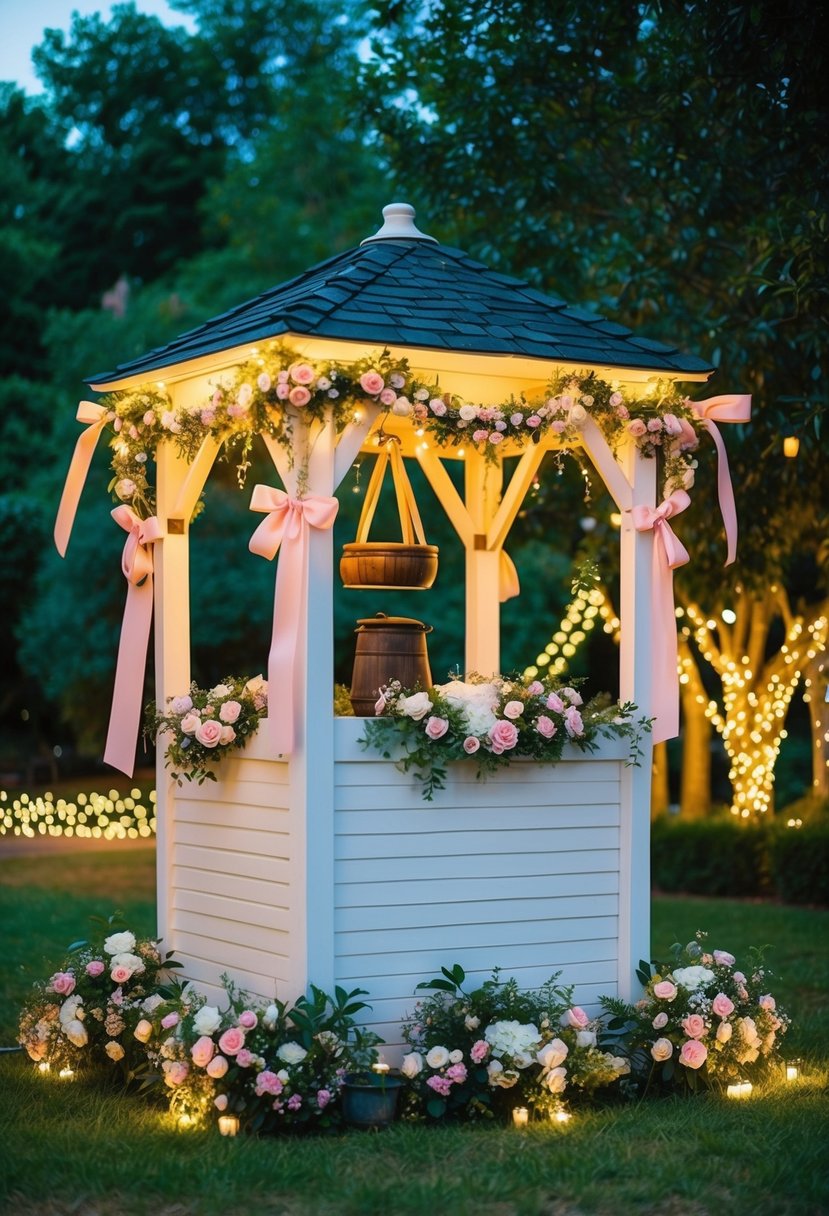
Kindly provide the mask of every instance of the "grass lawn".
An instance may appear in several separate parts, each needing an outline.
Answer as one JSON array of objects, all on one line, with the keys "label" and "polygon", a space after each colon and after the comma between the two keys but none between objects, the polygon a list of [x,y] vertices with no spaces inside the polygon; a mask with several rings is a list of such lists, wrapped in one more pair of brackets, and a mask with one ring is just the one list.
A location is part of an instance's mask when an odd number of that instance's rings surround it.
[{"label": "grass lawn", "polygon": [[[399,1124],[382,1134],[350,1133],[308,1140],[224,1140],[215,1132],[176,1132],[163,1112],[141,1099],[41,1077],[21,1055],[0,1055],[3,1095],[0,1107],[0,1211],[15,1216],[428,1216],[573,1216],[595,1213],[617,1216],[723,1216],[814,1216],[829,1211],[829,1168],[826,1151],[829,1014],[829,912],[736,901],[667,898],[654,901],[654,952],[662,954],[674,939],[689,940],[697,928],[710,928],[715,943],[744,959],[748,946],[770,943],[769,963],[776,975],[769,987],[795,1018],[785,1049],[808,1060],[807,1078],[795,1086],[777,1084],[739,1104],[714,1096],[656,1099],[579,1113],[566,1128],[425,1127]],[[0,913],[4,930],[4,965],[0,995],[0,1046],[14,1043],[17,1007],[29,983],[59,961],[66,944],[86,931],[88,916],[122,908],[137,933],[154,930],[154,854],[150,849],[0,859]]]}]

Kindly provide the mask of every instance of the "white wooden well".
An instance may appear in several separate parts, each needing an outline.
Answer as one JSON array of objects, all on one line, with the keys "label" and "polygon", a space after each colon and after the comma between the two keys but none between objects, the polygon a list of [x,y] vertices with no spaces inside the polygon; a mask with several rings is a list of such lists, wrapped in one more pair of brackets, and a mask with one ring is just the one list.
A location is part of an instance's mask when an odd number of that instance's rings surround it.
[{"label": "white wooden well", "polygon": [[[596,1010],[599,994],[633,995],[637,961],[649,955],[649,843],[651,748],[646,739],[641,765],[626,767],[627,744],[607,741],[591,756],[573,748],[556,767],[517,760],[484,782],[476,780],[474,762],[451,764],[446,788],[425,804],[417,781],[359,744],[362,721],[333,717],[333,587],[336,565],[331,531],[311,531],[297,660],[301,676],[294,701],[295,745],[290,757],[271,754],[265,732],[218,767],[216,783],[175,785],[166,772],[162,748],[158,760],[158,929],[185,964],[185,972],[218,1002],[223,972],[261,997],[294,998],[313,984],[367,989],[374,1010],[369,1020],[390,1044],[399,1043],[399,1017],[412,1006],[415,983],[458,961],[479,982],[496,966],[531,987],[558,971],[584,1007]],[[499,671],[499,569],[504,541],[554,435],[520,450],[505,443],[498,463],[490,465],[476,452],[429,445],[407,419],[390,420],[407,458],[419,462],[461,539],[466,553],[466,669],[483,673]],[[653,533],[634,530],[630,509],[656,503],[656,468],[629,441],[614,453],[590,419],[582,431],[583,445],[621,512],[620,695],[648,716],[652,705],[651,664]],[[155,670],[159,705],[190,685],[188,520],[218,449],[207,439],[189,466],[167,441],[158,450],[158,513],[163,538],[155,542]],[[389,341],[392,352],[448,391],[483,404],[542,392],[555,365],[551,358],[435,349]],[[163,379],[176,407],[198,404],[250,354],[250,338],[216,343],[207,352],[174,343],[151,362],[95,381],[94,388],[112,390]],[[331,496],[361,449],[370,451],[378,407],[370,406],[338,439],[329,427],[315,435],[309,467],[309,493]],[[304,358],[355,359],[379,343],[321,336],[284,326],[272,329]],[[654,373],[654,361],[641,353],[641,366],[570,358],[571,366],[639,390]],[[296,469],[273,442],[268,446],[286,491],[296,493]],[[459,495],[444,466],[451,458],[465,463],[465,493]],[[706,380],[700,361],[690,360],[678,380]],[[403,246],[422,237],[404,227],[388,237]],[[503,457],[520,455],[509,484],[503,484]],[[297,423],[297,443],[308,441]]]}]

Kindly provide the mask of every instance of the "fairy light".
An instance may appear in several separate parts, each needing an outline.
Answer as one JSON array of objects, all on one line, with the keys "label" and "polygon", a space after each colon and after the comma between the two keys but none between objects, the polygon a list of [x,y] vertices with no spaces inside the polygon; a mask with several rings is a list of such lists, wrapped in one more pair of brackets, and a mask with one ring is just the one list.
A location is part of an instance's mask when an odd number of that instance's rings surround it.
[{"label": "fairy light", "polygon": [[48,792],[34,799],[25,792],[11,798],[6,791],[0,791],[0,837],[7,835],[33,839],[40,836],[86,839],[125,840],[153,839],[156,828],[155,808],[156,792],[151,791],[145,803],[140,789],[134,787],[126,796],[113,789],[104,794],[96,792],[79,793],[73,802]]},{"label": "fairy light", "polygon": [[539,673],[539,668],[548,668],[551,675],[562,675],[568,668],[569,662],[597,624],[603,621],[603,632],[613,635],[614,641],[619,640],[620,620],[613,612],[604,592],[600,587],[586,588],[580,587],[565,611],[557,629],[544,649],[536,658],[535,663],[524,669],[523,675],[524,679],[534,679]]},{"label": "fairy light", "polygon": [[[697,607],[691,603],[686,610],[691,629],[683,627],[682,636],[693,637],[703,657],[719,674],[722,684],[722,707],[714,700],[707,701],[704,712],[721,737],[730,762],[729,777],[732,787],[731,813],[744,821],[771,811],[776,766],[782,742],[786,739],[785,722],[791,702],[803,675],[803,665],[824,649],[829,631],[829,620],[821,615],[808,624],[798,617],[789,623],[777,657],[765,674],[753,672],[749,655],[732,653],[729,633],[717,630],[717,639],[713,635],[717,623],[703,616]],[[680,663],[680,682],[686,683],[691,660]],[[697,697],[698,703],[703,704],[704,698]],[[795,821],[788,826],[799,827]]]}]

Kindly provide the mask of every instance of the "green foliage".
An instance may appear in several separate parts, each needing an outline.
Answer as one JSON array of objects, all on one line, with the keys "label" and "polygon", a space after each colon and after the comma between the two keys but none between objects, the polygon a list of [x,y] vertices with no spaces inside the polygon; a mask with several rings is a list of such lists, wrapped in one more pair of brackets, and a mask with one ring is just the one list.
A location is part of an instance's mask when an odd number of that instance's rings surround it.
[{"label": "green foliage", "polygon": [[785,902],[795,904],[829,904],[829,823],[825,819],[803,824],[803,828],[791,829],[781,826],[770,833],[768,841],[769,863],[774,890]]}]

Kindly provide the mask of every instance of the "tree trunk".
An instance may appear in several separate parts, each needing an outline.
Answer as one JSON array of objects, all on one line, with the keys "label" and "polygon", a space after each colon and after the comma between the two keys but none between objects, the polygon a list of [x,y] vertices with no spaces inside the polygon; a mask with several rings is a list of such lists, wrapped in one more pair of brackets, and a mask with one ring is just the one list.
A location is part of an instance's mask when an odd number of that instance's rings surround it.
[{"label": "tree trunk", "polygon": [[709,815],[711,807],[711,757],[712,725],[705,713],[705,705],[700,704],[693,695],[683,696],[683,711],[682,758],[680,788],[680,813],[684,819],[698,819]]},{"label": "tree trunk", "polygon": [[664,741],[654,746],[653,753],[651,799],[651,818],[656,818],[668,811],[670,799],[669,790],[667,745]]},{"label": "tree trunk", "polygon": [[826,702],[827,691],[829,687],[827,683],[827,656],[825,652],[818,652],[810,661],[806,671],[806,683],[807,691],[804,695],[809,712],[811,737],[812,775],[811,795],[817,798],[829,798],[829,707]]}]

